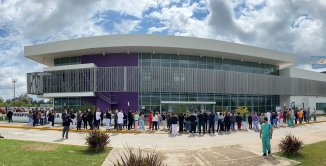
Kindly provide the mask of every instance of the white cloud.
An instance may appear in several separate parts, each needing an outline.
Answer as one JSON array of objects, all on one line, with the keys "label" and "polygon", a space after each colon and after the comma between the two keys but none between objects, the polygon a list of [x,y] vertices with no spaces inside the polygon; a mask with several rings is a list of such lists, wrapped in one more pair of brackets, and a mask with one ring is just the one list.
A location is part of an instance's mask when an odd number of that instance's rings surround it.
[{"label": "white cloud", "polygon": [[138,26],[140,22],[140,20],[121,20],[120,22],[116,23],[114,23],[114,29],[113,31],[120,34],[126,34],[131,32],[137,29],[138,28],[140,27]]}]

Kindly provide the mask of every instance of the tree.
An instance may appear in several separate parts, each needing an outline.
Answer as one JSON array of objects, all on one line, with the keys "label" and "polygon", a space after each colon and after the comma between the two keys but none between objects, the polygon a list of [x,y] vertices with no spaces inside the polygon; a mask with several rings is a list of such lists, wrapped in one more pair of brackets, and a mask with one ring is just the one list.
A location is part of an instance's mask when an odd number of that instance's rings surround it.
[{"label": "tree", "polygon": [[4,103],[4,100],[1,96],[0,99],[0,104]]}]

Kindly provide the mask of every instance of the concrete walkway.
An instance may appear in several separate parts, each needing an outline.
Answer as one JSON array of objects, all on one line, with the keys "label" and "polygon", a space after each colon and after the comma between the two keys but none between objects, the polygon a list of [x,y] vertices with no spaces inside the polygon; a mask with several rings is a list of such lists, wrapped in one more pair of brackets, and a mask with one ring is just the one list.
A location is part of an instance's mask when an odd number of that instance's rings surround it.
[{"label": "concrete walkway", "polygon": [[[155,149],[162,155],[166,164],[171,165],[231,165],[235,164],[248,165],[295,165],[296,162],[272,156],[266,159],[261,156],[261,141],[259,138],[259,132],[249,131],[239,131],[228,134],[203,135],[193,134],[184,134],[176,136],[172,136],[167,134],[140,134],[134,133],[130,134],[112,133],[110,138],[111,140],[110,144],[114,149],[102,165],[112,165],[111,161],[115,161],[115,157],[123,150],[125,146],[150,150]],[[84,139],[87,133],[79,132],[71,132],[68,140],[61,140],[61,132],[49,130],[37,130],[10,128],[0,128],[0,132],[5,138],[12,139],[38,141],[55,143],[81,145],[85,145]],[[325,140],[326,138],[326,123],[317,123],[298,126],[294,128],[281,128],[275,129],[272,141],[272,152],[278,152],[277,143],[287,134],[292,134],[303,140],[305,144],[309,144]]]}]

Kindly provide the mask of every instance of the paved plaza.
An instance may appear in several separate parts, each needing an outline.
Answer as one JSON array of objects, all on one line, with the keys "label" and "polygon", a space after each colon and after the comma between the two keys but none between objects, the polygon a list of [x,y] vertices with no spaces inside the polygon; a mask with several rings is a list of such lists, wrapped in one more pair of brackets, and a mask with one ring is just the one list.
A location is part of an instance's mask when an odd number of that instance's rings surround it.
[{"label": "paved plaza", "polygon": [[[258,132],[249,131],[238,131],[227,134],[207,134],[203,135],[193,134],[181,134],[176,136],[172,136],[163,132],[159,132],[155,134],[149,133],[136,133],[130,134],[112,133],[110,138],[111,140],[110,144],[114,149],[103,164],[104,165],[110,164],[110,161],[115,161],[115,157],[118,156],[122,149],[127,146],[147,150],[155,150],[161,154],[166,164],[171,165],[230,165],[242,163],[240,165],[295,165],[297,162],[273,156],[266,158],[261,157],[261,143]],[[81,132],[70,132],[69,140],[61,140],[61,131],[55,131],[26,129],[0,128],[0,133],[9,139],[27,140],[65,144],[82,145],[86,145],[84,140],[86,133]],[[278,152],[277,145],[282,138],[287,134],[292,134],[302,139],[305,144],[309,144],[325,140],[326,136],[326,122],[321,123],[307,124],[291,128],[279,128],[274,130],[273,139],[271,140],[273,152]],[[1,125],[5,125],[2,121]]]}]

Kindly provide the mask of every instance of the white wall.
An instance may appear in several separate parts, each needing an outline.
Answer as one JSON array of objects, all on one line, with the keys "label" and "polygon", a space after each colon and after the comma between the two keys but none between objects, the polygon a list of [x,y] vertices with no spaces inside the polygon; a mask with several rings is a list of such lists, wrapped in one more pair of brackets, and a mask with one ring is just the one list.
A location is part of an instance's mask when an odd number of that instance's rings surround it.
[{"label": "white wall", "polygon": [[[280,102],[281,106],[287,106],[285,107],[289,108],[291,104],[291,102],[295,102],[295,106],[299,108],[302,108],[304,102],[304,106],[306,110],[309,106],[312,109],[316,108],[316,103],[326,103],[326,97],[310,96],[280,96]],[[317,110],[319,114],[320,113],[324,113],[325,112],[321,110]]]}]

